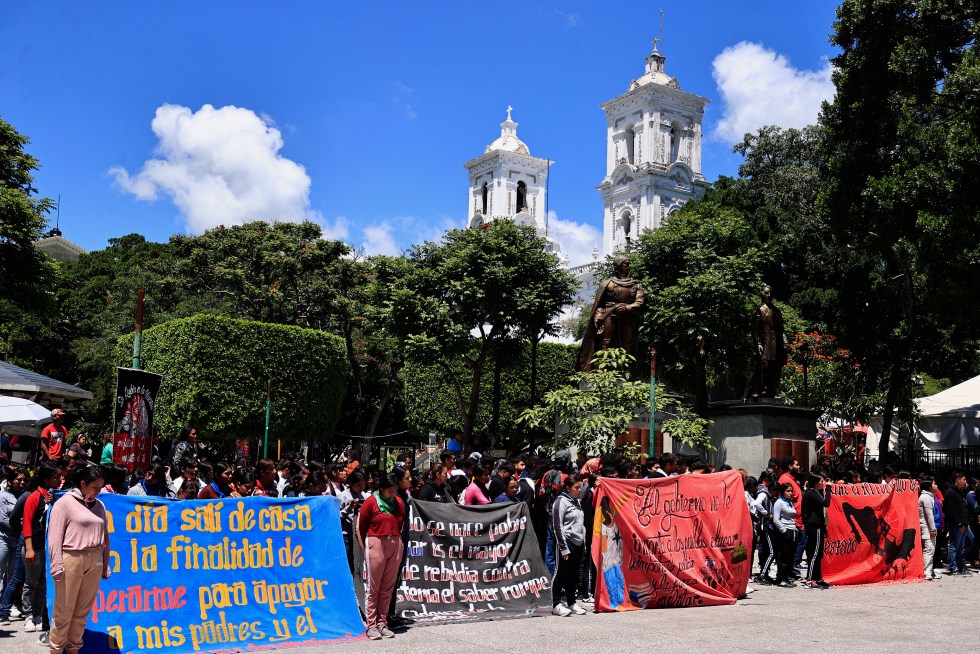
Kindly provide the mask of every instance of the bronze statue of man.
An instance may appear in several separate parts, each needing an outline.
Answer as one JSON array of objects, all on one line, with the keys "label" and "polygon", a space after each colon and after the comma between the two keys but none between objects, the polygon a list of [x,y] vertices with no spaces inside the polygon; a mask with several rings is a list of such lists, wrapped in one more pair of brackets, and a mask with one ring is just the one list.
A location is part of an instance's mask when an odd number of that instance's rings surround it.
[{"label": "bronze statue of man", "polygon": [[755,309],[753,316],[753,333],[758,356],[757,381],[757,391],[755,395],[767,398],[774,398],[778,390],[782,368],[787,362],[788,342],[780,309],[773,303],[771,286],[765,285],[762,294],[762,304]]},{"label": "bronze statue of man", "polygon": [[591,363],[596,351],[617,348],[622,348],[635,358],[638,353],[638,340],[639,314],[644,302],[643,290],[639,282],[631,277],[630,262],[626,256],[617,255],[614,259],[615,276],[602,281],[599,285],[579,354],[578,369],[585,372],[591,369]]}]

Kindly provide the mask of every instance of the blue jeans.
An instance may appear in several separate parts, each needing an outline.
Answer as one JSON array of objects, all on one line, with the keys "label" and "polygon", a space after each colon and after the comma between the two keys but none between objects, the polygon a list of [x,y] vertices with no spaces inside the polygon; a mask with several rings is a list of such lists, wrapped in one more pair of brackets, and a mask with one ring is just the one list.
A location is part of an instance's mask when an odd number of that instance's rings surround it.
[{"label": "blue jeans", "polygon": [[947,565],[950,573],[956,573],[963,570],[963,556],[966,528],[951,527],[949,532]]},{"label": "blue jeans", "polygon": [[[8,619],[14,599],[17,595],[25,579],[25,569],[22,554],[22,539],[15,545],[10,545],[0,540],[0,548],[7,547],[6,562],[0,569],[4,573],[5,583],[0,601],[0,619]],[[30,605],[24,604],[24,614],[30,614]]]},{"label": "blue jeans", "polygon": [[553,525],[550,521],[548,522],[546,533],[545,564],[551,576],[554,577],[556,570],[556,550],[555,552],[556,543]]}]

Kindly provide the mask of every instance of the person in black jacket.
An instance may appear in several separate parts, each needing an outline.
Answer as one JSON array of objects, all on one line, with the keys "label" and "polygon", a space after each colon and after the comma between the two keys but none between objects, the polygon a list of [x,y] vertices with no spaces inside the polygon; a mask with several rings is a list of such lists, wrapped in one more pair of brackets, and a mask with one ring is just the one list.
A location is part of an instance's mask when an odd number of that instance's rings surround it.
[{"label": "person in black jacket", "polygon": [[948,535],[947,574],[966,574],[963,564],[963,554],[966,528],[968,520],[964,492],[967,486],[966,477],[962,472],[954,472],[949,483],[944,492],[943,512]]},{"label": "person in black jacket", "polygon": [[826,535],[826,526],[825,509],[829,507],[831,498],[830,490],[826,485],[826,480],[820,476],[812,474],[808,477],[807,486],[802,503],[803,520],[806,533],[806,549],[808,564],[806,588],[830,588],[822,578],[821,564],[823,555],[823,546]]},{"label": "person in black jacket", "polygon": [[429,471],[427,480],[418,492],[417,499],[422,501],[446,503],[453,503],[448,496],[446,486],[448,475],[446,469],[443,465],[437,465]]}]

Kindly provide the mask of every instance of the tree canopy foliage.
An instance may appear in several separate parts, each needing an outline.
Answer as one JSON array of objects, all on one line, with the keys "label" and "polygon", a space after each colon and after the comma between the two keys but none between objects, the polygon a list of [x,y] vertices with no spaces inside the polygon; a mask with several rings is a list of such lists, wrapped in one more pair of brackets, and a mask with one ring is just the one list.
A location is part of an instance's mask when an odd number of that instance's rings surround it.
[{"label": "tree canopy foliage", "polygon": [[[198,314],[189,318],[173,320],[144,330],[142,336],[142,368],[164,376],[157,400],[156,425],[165,433],[175,434],[183,425],[196,425],[208,434],[220,438],[260,438],[264,431],[267,384],[271,380],[273,397],[270,429],[276,437],[301,435],[307,440],[324,441],[333,431],[338,419],[348,373],[344,344],[339,337],[317,330]],[[134,337],[130,335],[119,339],[115,354],[117,365],[129,366]]]},{"label": "tree canopy foliage", "polygon": [[35,249],[34,242],[42,237],[47,224],[46,214],[53,208],[53,202],[49,198],[38,197],[33,175],[40,165],[37,159],[26,152],[29,139],[0,118],[0,281],[0,357],[13,363],[34,369],[62,371],[61,356],[65,350],[64,329],[66,325],[54,301],[54,290],[57,285],[57,271],[48,257]]},{"label": "tree canopy foliage", "polygon": [[837,244],[845,249],[841,322],[838,326],[844,340],[864,365],[867,388],[885,388],[883,450],[895,408],[910,406],[913,370],[940,366],[959,375],[975,366],[980,314],[973,296],[980,280],[980,198],[975,187],[980,165],[980,111],[977,103],[980,86],[980,53],[976,50],[980,31],[980,5],[964,0],[847,0],[840,6],[831,41],[841,50],[834,62],[835,100],[824,106],[821,119],[825,129],[825,186],[819,203]]},{"label": "tree canopy foliage", "polygon": [[[554,255],[544,251],[544,240],[536,236],[534,228],[519,226],[508,220],[496,220],[477,229],[454,230],[447,233],[440,244],[429,242],[412,248],[396,274],[389,275],[390,293],[385,307],[386,325],[397,337],[407,358],[437,365],[443,370],[458,409],[459,425],[465,443],[470,442],[476,429],[485,369],[493,359],[502,363],[503,349],[508,342],[518,341],[540,331],[572,298],[575,280]],[[499,421],[499,404],[491,418],[491,425]],[[456,364],[461,362],[465,368],[462,373]]]}]

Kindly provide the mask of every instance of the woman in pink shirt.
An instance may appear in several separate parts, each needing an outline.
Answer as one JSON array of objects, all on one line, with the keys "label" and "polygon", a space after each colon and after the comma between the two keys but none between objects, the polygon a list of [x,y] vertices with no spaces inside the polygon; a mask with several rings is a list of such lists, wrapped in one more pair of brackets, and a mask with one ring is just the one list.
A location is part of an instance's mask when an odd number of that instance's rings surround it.
[{"label": "woman in pink shirt", "polygon": [[473,481],[467,488],[464,494],[464,505],[483,505],[492,503],[487,486],[490,479],[490,473],[479,465],[473,468]]},{"label": "woman in pink shirt", "polygon": [[58,654],[65,650],[70,654],[77,654],[83,644],[83,635],[101,580],[110,576],[109,558],[110,548],[105,508],[97,497],[103,486],[102,472],[97,465],[75,468],[71,476],[72,489],[56,502],[51,509],[47,534],[50,572],[55,584],[55,600],[49,637],[51,654]]}]

